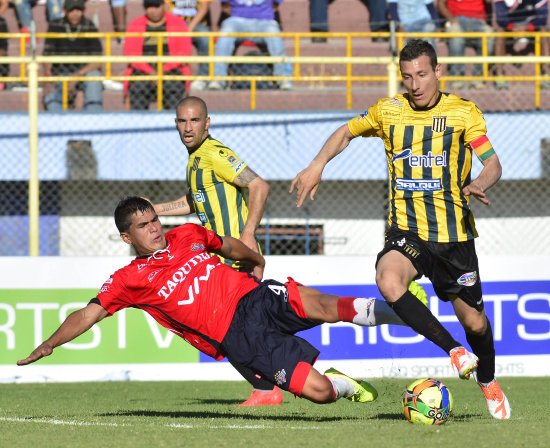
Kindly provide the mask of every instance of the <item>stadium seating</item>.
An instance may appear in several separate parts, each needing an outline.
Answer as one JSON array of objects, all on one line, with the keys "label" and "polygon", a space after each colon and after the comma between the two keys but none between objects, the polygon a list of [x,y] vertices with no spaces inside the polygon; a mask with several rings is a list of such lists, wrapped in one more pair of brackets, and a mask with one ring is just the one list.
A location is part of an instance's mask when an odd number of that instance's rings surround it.
[{"label": "stadium seating", "polygon": [[[257,91],[256,110],[305,110],[346,109],[348,105],[343,82],[333,83],[314,81],[294,82],[294,89],[288,92],[272,91]],[[496,94],[491,87],[485,90],[456,92],[475,101],[485,110],[532,110],[534,102],[524,98],[534,98],[534,86],[524,82],[516,88]],[[358,0],[337,0],[331,5],[329,17],[330,31],[335,32],[368,32],[368,11]],[[309,32],[309,2],[305,0],[286,0],[281,7],[281,16],[285,32]],[[200,91],[200,95],[208,101],[212,110],[251,110],[250,91],[233,91],[217,92]],[[351,108],[360,109],[387,94],[386,83],[382,81],[354,83]],[[305,38],[300,40],[300,56],[346,56],[346,41],[341,38],[329,39],[328,43],[311,43],[310,39]],[[87,16],[96,20],[101,32],[111,32],[113,29],[108,0],[88,0]],[[23,85],[17,89],[1,92],[0,111],[23,111],[27,109],[28,93]],[[372,42],[369,38],[353,39],[353,56],[385,56],[389,54],[388,44],[383,42]],[[301,76],[345,74],[345,65],[317,64],[301,65],[300,72]],[[113,111],[126,109],[121,91],[104,90],[104,109]],[[353,75],[384,75],[386,69],[382,66],[354,66]],[[38,32],[46,32],[45,4],[38,4],[33,10]],[[128,0],[128,22],[143,13],[142,0]],[[533,66],[525,64],[521,67],[510,68],[510,75],[522,75],[533,74]],[[5,14],[10,32],[18,31],[13,10],[9,9]],[[9,55],[19,55],[21,40],[11,39],[9,50]],[[112,39],[112,55],[122,55],[122,45]],[[212,14],[215,23],[220,11],[219,0],[213,0]],[[550,91],[541,91],[541,105],[550,105]],[[294,55],[294,40],[285,39],[287,55]],[[123,64],[113,64],[112,75],[122,75],[125,68]],[[438,55],[447,55],[447,46],[442,42],[438,42]],[[11,65],[11,76],[17,76],[20,69],[18,65]],[[37,55],[42,53],[43,38],[38,40]],[[324,95],[318,95],[321,89]]]}]

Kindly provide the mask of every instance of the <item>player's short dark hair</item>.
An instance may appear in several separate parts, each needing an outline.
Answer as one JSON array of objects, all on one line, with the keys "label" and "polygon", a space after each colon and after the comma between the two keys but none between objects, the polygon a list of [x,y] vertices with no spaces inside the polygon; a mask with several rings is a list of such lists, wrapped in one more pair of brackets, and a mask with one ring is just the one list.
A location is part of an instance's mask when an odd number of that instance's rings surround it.
[{"label": "player's short dark hair", "polygon": [[183,106],[189,103],[197,103],[201,105],[204,109],[205,113],[205,116],[208,116],[208,111],[206,103],[202,98],[195,96],[187,96],[179,101],[176,106],[176,111],[182,106]]},{"label": "player's short dark hair", "polygon": [[428,42],[424,40],[420,39],[410,39],[400,52],[399,60],[400,66],[403,61],[411,61],[418,58],[423,55],[429,56],[430,64],[435,72],[435,70],[438,63],[436,51],[432,45]]},{"label": "player's short dark hair", "polygon": [[153,205],[145,199],[135,196],[128,196],[120,201],[117,206],[114,213],[115,223],[120,233],[124,232],[128,232],[132,222],[132,215],[138,212],[154,211]]}]

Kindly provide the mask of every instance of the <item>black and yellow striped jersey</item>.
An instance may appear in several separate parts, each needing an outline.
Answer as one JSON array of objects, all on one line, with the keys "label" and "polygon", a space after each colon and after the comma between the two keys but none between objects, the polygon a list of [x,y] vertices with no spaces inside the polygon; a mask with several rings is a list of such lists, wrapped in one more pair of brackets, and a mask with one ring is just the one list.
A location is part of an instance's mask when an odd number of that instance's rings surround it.
[{"label": "black and yellow striped jersey", "polygon": [[[230,149],[209,135],[202,144],[190,154],[187,169],[187,182],[189,190],[192,195],[194,207],[197,215],[202,224],[207,228],[222,236],[231,236],[239,240],[248,216],[248,209],[245,198],[244,189],[233,183],[235,179],[244,169],[247,165]],[[225,264],[232,264],[228,260]]]},{"label": "black and yellow striped jersey", "polygon": [[474,103],[451,94],[441,93],[436,104],[430,108],[416,110],[411,107],[406,94],[380,100],[366,111],[348,122],[348,128],[354,136],[379,137],[384,141],[389,173],[389,209],[387,227],[415,232],[422,240],[442,243],[465,241],[477,237],[474,219],[469,203],[469,197],[462,194],[462,188],[471,182],[472,149],[482,162],[495,153],[486,135],[486,125],[481,111]]}]

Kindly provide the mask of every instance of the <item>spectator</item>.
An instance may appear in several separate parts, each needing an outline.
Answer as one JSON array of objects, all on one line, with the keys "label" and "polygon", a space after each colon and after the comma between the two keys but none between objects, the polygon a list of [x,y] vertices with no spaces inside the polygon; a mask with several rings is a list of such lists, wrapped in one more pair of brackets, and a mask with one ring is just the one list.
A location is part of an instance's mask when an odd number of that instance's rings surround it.
[{"label": "spectator", "polygon": [[[368,11],[370,28],[371,32],[385,32],[389,31],[386,0],[359,0],[364,4]],[[328,32],[328,7],[335,0],[310,0],[309,4],[310,14],[310,30],[313,32]],[[322,37],[314,37],[311,42],[326,42],[326,38]],[[374,38],[373,41],[385,41],[385,38]]]},{"label": "spectator", "polygon": [[[547,1],[533,0],[524,0],[520,2],[515,2],[508,6],[504,0],[494,0],[497,23],[501,31],[519,32],[524,31],[540,31],[544,30],[548,20],[548,5]],[[524,54],[531,48],[524,43],[532,43],[522,39],[516,40],[499,37],[495,39],[495,43],[494,50],[495,56],[504,56],[507,52],[513,54],[519,53],[518,48],[514,49],[514,45],[521,46],[523,43]],[[550,55],[549,43],[547,38],[543,38],[541,41],[543,55]],[[495,87],[500,90],[509,88],[507,80],[496,80]],[[503,76],[505,72],[503,64],[497,64],[495,67],[495,76]],[[546,88],[550,88],[550,81],[542,83],[541,87]],[[543,72],[547,72],[547,67],[543,67]]]},{"label": "spectator", "polygon": [[[119,32],[125,32],[126,28],[127,8],[127,0],[110,0],[111,13],[113,24],[114,31]],[[119,43],[123,41],[123,39],[119,37],[116,38]]]},{"label": "spectator", "polygon": [[[432,33],[437,31],[439,27],[439,18],[433,0],[388,0],[388,7],[391,19],[396,22],[396,28],[400,31],[415,33],[419,32],[424,33]],[[433,37],[425,39],[436,49],[435,39]]]},{"label": "spectator", "polygon": [[[166,0],[171,8],[170,12],[184,19],[190,32],[208,32],[211,30],[210,23],[210,6],[211,0]],[[192,43],[196,48],[199,56],[209,56],[209,40],[208,36],[192,37]],[[207,86],[207,82],[203,80],[194,80],[190,85],[190,89],[200,91],[205,90]],[[197,76],[207,76],[209,72],[209,68],[207,62],[199,64]]]},{"label": "spectator", "polygon": [[[275,11],[283,0],[259,0],[255,3],[239,0],[230,0],[231,15],[222,22],[220,31],[230,33],[266,32],[271,33],[280,33],[281,29],[275,18]],[[246,40],[261,44],[265,43],[271,56],[285,56],[285,51],[283,39],[278,37],[247,37]],[[232,56],[238,39],[235,37],[220,37],[216,45],[215,56]],[[216,63],[214,69],[215,76],[228,76],[228,63]],[[283,63],[275,63],[273,71],[274,76],[287,76],[287,65]],[[225,81],[212,80],[208,86],[208,90],[222,90],[227,85]],[[278,81],[278,85],[281,90],[289,90],[293,87],[289,80]]]},{"label": "spectator", "polygon": [[[163,0],[144,0],[145,15],[139,17],[130,22],[127,33],[162,32],[187,32],[188,28],[186,23],[174,14],[165,12],[165,4]],[[125,96],[129,96],[130,110],[146,110],[152,102],[156,101],[157,95],[157,80],[151,81],[137,81],[125,82]],[[124,43],[124,56],[158,55],[157,48],[158,38],[138,36],[127,36]],[[191,55],[192,49],[191,37],[181,36],[162,37],[162,55],[187,56]],[[163,84],[163,109],[174,109],[179,101],[185,96],[186,88],[186,83],[176,80],[165,80]],[[136,62],[129,65],[124,75],[157,75],[156,65],[144,62]],[[190,75],[190,70],[188,65],[181,62],[171,62],[163,64],[163,74],[168,75]]]},{"label": "spectator", "polygon": [[[92,21],[84,17],[85,0],[65,0],[63,6],[64,17],[50,22],[47,33],[82,33],[98,31]],[[45,42],[44,51],[44,56],[59,55],[102,55],[102,46],[99,38],[54,38],[48,37]],[[83,110],[87,112],[96,112],[102,110],[102,81],[70,81],[69,86],[69,105],[74,107],[74,100],[78,91],[84,91],[84,103]],[[100,62],[86,63],[44,64],[46,76],[101,76]],[[46,110],[55,112],[62,111],[62,83],[58,82],[52,88],[51,83],[47,83],[46,88],[50,87],[50,91],[44,94],[44,105]]]},{"label": "spectator", "polygon": [[[454,33],[471,32],[475,32],[492,33],[492,28],[487,22],[491,17],[487,15],[491,4],[486,2],[486,0],[439,0],[438,5],[439,12],[446,22],[444,27],[446,32]],[[449,51],[449,56],[464,56],[466,46],[474,48],[478,56],[482,56],[482,38],[460,37],[447,39]],[[449,73],[452,76],[465,76],[465,64],[450,64]],[[473,68],[473,76],[483,76],[483,66],[480,64],[475,64]],[[484,83],[478,79],[470,83],[470,88],[479,89],[484,88]],[[493,54],[494,38],[487,38],[487,49],[488,55]],[[453,89],[460,89],[465,87],[465,83],[461,81],[456,81],[451,84]]]},{"label": "spectator", "polygon": [[[2,16],[8,7],[8,0],[0,0],[0,33],[7,33],[8,31],[6,20]],[[0,41],[0,57],[7,56],[8,52],[8,39],[2,38]],[[9,64],[0,64],[0,77],[9,76]],[[6,86],[4,82],[0,81],[0,91],[4,90]]]},{"label": "spectator", "polygon": [[[38,0],[12,0],[21,32],[29,32],[31,20],[33,20],[32,9],[36,4]],[[49,23],[57,19],[64,17],[62,0],[46,0],[46,17]]]}]

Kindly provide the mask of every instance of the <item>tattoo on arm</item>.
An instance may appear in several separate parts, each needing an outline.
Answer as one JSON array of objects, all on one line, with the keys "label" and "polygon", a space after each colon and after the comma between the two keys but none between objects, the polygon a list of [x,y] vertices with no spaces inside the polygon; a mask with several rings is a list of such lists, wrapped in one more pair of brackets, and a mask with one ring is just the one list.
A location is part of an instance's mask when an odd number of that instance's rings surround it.
[{"label": "tattoo on arm", "polygon": [[172,202],[174,203],[168,203],[162,206],[162,210],[163,212],[167,212],[178,209],[182,209],[186,208],[187,205],[186,201],[182,200],[183,201]]},{"label": "tattoo on arm", "polygon": [[239,174],[235,180],[235,184],[242,186],[248,186],[252,180],[253,180],[258,177],[258,174],[248,167],[246,167],[243,171],[243,172]]}]

